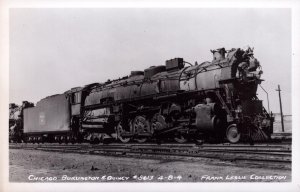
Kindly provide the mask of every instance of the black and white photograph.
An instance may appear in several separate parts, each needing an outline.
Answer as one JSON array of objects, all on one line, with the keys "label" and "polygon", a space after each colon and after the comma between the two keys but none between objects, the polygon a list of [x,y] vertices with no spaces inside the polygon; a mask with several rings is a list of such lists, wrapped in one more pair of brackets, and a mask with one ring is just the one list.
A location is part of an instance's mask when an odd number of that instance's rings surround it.
[{"label": "black and white photograph", "polygon": [[295,150],[295,122],[294,83],[293,54],[293,9],[289,7],[94,7],[21,7],[8,8],[8,99],[6,105],[6,127],[2,127],[7,149],[7,178],[10,185],[21,183],[31,185],[64,183],[69,185],[78,184],[116,184],[124,183],[133,186],[138,183],[148,187],[166,183],[176,188],[175,184],[210,184],[239,183],[256,184],[271,183],[290,184],[295,181],[293,177]]}]

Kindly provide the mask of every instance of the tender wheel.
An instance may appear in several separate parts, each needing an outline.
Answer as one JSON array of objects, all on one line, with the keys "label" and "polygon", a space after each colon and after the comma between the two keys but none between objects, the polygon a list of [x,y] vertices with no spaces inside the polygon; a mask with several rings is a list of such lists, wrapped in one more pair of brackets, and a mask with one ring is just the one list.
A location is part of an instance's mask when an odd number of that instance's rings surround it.
[{"label": "tender wheel", "polygon": [[71,138],[71,143],[74,144],[75,144],[77,139],[75,138],[77,137],[73,136]]},{"label": "tender wheel", "polygon": [[117,138],[123,143],[128,143],[129,142],[131,138],[127,137],[129,138],[124,138],[120,135],[125,132],[126,132],[123,127],[121,122],[119,122],[116,128],[117,130]]},{"label": "tender wheel", "polygon": [[65,144],[68,144],[70,140],[70,137],[69,136],[65,136],[64,139]]},{"label": "tender wheel", "polygon": [[205,138],[204,135],[198,134],[200,135],[196,135],[194,139],[195,143],[199,145],[201,145],[205,142]]},{"label": "tender wheel", "polygon": [[[137,116],[134,120],[132,124],[134,132],[138,134],[138,135],[145,134],[152,134],[151,129],[150,123],[149,122],[145,117],[141,116]],[[139,136],[139,137],[135,139],[140,143],[142,143],[146,142],[148,138],[147,136],[143,137],[144,136]]]},{"label": "tender wheel", "polygon": [[100,143],[100,139],[98,138],[94,138],[91,142],[91,144],[99,144]]},{"label": "tender wheel", "polygon": [[188,141],[188,139],[183,135],[177,135],[179,136],[175,136],[174,139],[176,142],[180,143],[184,143]]},{"label": "tender wheel", "polygon": [[58,136],[58,143],[61,144],[62,144],[63,140],[63,136]]},{"label": "tender wheel", "polygon": [[226,133],[227,140],[231,143],[236,143],[240,141],[241,135],[241,134],[238,129],[236,125],[237,124],[233,124],[229,126],[228,127]]},{"label": "tender wheel", "polygon": [[142,138],[138,138],[134,139],[139,142],[137,143],[145,143],[147,140],[147,138],[141,137]]}]

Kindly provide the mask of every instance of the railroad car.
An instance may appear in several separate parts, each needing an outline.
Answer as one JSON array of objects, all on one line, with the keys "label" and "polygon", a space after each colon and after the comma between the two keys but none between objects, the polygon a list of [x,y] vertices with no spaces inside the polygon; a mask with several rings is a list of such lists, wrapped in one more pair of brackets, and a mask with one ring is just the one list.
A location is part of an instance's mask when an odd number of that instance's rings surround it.
[{"label": "railroad car", "polygon": [[23,127],[23,112],[25,108],[33,107],[35,105],[32,103],[27,101],[23,101],[21,106],[14,104],[16,103],[10,103],[9,106],[9,141],[12,142],[21,142],[23,139],[24,138],[23,133],[24,132]]},{"label": "railroad car", "polygon": [[60,142],[67,142],[88,141],[96,143],[111,139],[117,139],[124,143],[133,140],[142,143],[148,140],[160,141],[164,139],[172,139],[182,144],[189,140],[202,142],[207,140],[221,142],[226,140],[232,143],[236,143],[242,140],[249,141],[265,140],[269,139],[273,129],[273,117],[265,109],[256,94],[258,85],[263,81],[260,77],[262,73],[260,63],[253,55],[253,49],[249,48],[244,50],[239,48],[229,50],[221,49],[212,50],[213,60],[194,65],[181,58],[168,59],[165,65],[152,66],[142,71],[132,71],[129,76],[102,83],[95,83],[80,87],[73,88],[63,94],[46,98],[40,101],[36,107],[25,109],[24,128],[25,140],[31,142],[49,140]]},{"label": "railroad car", "polygon": [[72,141],[72,132],[70,122],[70,105],[68,100],[64,94],[56,94],[58,95],[53,95],[45,98],[38,102],[35,107],[28,108],[24,109],[24,115],[23,119],[24,123],[24,136],[28,142],[34,142],[55,141],[59,142],[63,140],[68,140]]}]

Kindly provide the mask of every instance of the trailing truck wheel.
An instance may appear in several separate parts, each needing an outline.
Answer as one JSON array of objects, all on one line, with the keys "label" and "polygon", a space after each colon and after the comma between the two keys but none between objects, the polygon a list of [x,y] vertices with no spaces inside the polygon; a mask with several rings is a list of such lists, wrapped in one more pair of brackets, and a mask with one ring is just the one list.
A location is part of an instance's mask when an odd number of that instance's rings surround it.
[{"label": "trailing truck wheel", "polygon": [[128,143],[130,140],[129,136],[128,138],[124,138],[120,135],[126,131],[124,129],[121,122],[119,122],[116,128],[117,130],[117,136],[119,140],[123,143]]},{"label": "trailing truck wheel", "polygon": [[201,145],[204,143],[205,139],[205,137],[204,136],[199,134],[200,135],[196,135],[194,139],[196,140],[194,140],[196,144]]},{"label": "trailing truck wheel", "polygon": [[138,137],[136,139],[139,143],[143,143],[147,141],[148,137],[146,136],[139,136],[139,134],[143,134],[144,133],[148,134],[152,134],[151,132],[151,128],[150,123],[145,117],[141,116],[137,116],[134,120],[132,124],[134,132],[137,133]]},{"label": "trailing truck wheel", "polygon": [[231,143],[235,143],[239,142],[240,138],[241,138],[241,134],[238,129],[236,125],[237,124],[233,124],[229,125],[226,132],[226,136],[227,140]]},{"label": "trailing truck wheel", "polygon": [[167,126],[167,122],[166,124],[165,118],[164,116],[159,114],[160,113],[157,113],[152,117],[151,122],[151,129],[152,133],[156,131],[158,131],[166,128]]}]

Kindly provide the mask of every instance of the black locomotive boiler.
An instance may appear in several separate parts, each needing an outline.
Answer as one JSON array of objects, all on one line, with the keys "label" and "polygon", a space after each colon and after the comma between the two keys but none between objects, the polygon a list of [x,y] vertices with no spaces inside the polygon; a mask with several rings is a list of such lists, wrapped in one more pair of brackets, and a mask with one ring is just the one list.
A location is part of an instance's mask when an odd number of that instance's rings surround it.
[{"label": "black locomotive boiler", "polygon": [[133,140],[141,143],[152,140],[173,139],[179,143],[183,143],[189,140],[198,141],[214,140],[221,141],[227,140],[232,143],[236,143],[242,140],[261,141],[269,139],[273,129],[273,117],[264,108],[256,93],[259,84],[263,81],[260,77],[262,73],[260,64],[253,54],[253,49],[249,48],[245,50],[239,48],[229,50],[221,49],[212,50],[213,56],[213,61],[192,65],[181,58],[177,58],[166,61],[166,65],[153,66],[142,71],[132,71],[130,75],[125,77],[103,83],[95,83],[81,87],[73,88],[65,93],[44,98],[34,107],[24,109],[24,119],[23,138],[25,142],[41,142],[45,141],[54,142],[76,142],[89,141],[95,144],[113,138],[125,143]]}]

